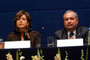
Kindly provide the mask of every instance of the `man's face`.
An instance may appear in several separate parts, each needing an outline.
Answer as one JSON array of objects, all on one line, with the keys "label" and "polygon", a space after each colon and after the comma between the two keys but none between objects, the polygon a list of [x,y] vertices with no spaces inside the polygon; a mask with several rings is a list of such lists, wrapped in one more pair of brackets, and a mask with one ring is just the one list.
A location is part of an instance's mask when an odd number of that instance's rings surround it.
[{"label": "man's face", "polygon": [[73,12],[68,12],[70,13],[66,13],[64,16],[64,25],[67,30],[74,29],[77,27],[78,23],[78,18],[75,17],[75,13]]}]

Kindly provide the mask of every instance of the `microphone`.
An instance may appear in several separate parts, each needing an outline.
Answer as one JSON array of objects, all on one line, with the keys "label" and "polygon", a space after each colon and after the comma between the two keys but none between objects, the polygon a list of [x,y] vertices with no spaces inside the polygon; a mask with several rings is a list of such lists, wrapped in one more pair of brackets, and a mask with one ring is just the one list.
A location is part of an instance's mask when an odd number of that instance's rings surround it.
[{"label": "microphone", "polygon": [[90,42],[90,28],[89,26],[88,38],[88,46]]},{"label": "microphone", "polygon": [[89,28],[89,38],[90,36],[90,26]]}]

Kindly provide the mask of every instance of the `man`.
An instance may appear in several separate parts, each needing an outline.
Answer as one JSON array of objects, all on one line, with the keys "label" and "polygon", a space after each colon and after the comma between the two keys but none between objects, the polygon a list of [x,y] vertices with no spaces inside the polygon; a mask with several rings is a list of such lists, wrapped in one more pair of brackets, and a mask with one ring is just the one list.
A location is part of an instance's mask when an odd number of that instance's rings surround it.
[{"label": "man", "polygon": [[87,46],[88,40],[88,28],[86,27],[79,27],[78,24],[79,23],[78,16],[76,12],[71,10],[67,10],[64,14],[63,16],[64,20],[64,26],[65,28],[61,30],[56,31],[55,34],[55,39],[70,39],[83,38],[85,46],[86,44]]}]

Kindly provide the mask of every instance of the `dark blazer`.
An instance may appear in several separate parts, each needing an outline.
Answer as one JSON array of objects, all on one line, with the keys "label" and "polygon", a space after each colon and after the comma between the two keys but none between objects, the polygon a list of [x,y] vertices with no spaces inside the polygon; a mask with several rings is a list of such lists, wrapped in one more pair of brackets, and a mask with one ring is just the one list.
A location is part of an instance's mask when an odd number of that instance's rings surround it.
[{"label": "dark blazer", "polygon": [[[29,39],[26,35],[24,35],[25,39],[24,37],[25,40],[30,40],[31,42],[31,47],[40,47],[41,45],[40,35],[39,32],[34,31],[28,32],[30,37]],[[22,34],[13,32],[9,34],[8,37],[8,41],[20,41],[21,39],[21,35]]]},{"label": "dark blazer", "polygon": [[[76,38],[83,38],[85,46],[86,45],[88,44],[88,33],[89,29],[86,27],[77,27],[76,30]],[[59,30],[55,32],[55,39],[68,39],[68,34],[66,30],[64,29],[60,30]]]}]

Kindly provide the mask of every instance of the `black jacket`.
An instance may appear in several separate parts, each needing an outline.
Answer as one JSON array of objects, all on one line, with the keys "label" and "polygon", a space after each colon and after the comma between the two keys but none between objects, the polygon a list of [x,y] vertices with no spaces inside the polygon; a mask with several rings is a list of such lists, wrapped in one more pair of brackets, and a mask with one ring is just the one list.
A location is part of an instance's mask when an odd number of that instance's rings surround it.
[{"label": "black jacket", "polygon": [[[86,45],[88,44],[88,32],[90,30],[86,27],[77,27],[76,30],[76,38],[83,38],[85,46]],[[55,37],[56,41],[58,39],[68,39],[68,33],[66,29],[61,29],[63,30],[59,30],[55,32]]]},{"label": "black jacket", "polygon": [[[24,34],[24,39],[26,40],[30,40],[31,42],[31,47],[40,47],[41,45],[40,35],[39,32],[33,31],[29,32],[28,33],[30,37],[29,39],[26,34],[25,36]],[[8,41],[20,41],[21,39],[21,34],[19,33],[13,32],[9,34],[8,37]]]}]

